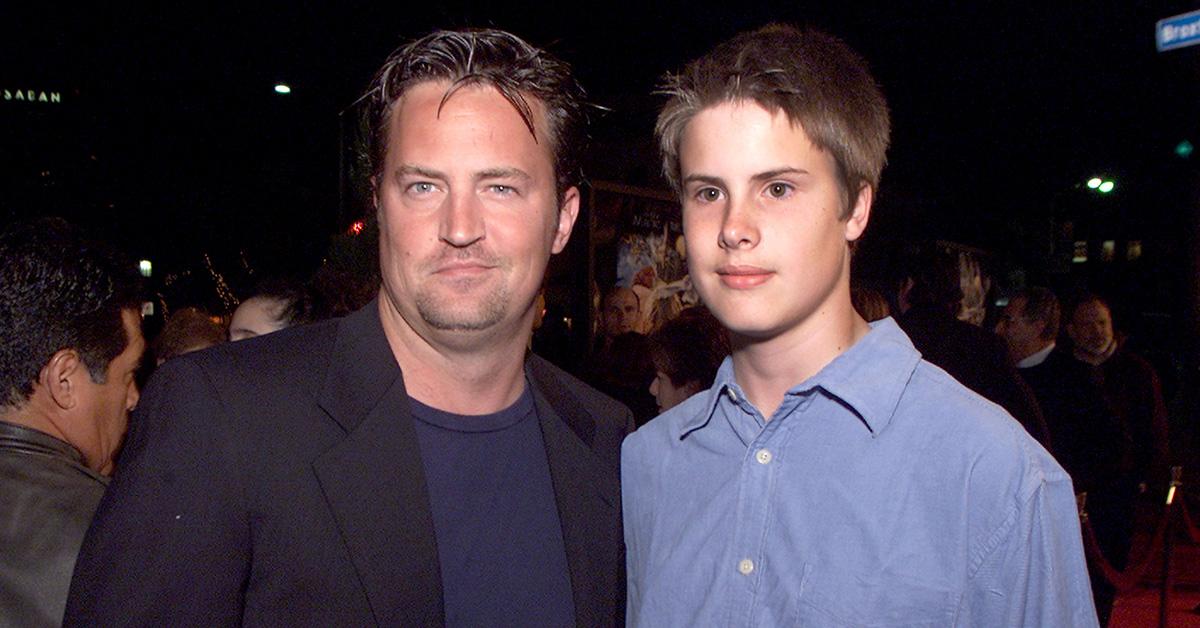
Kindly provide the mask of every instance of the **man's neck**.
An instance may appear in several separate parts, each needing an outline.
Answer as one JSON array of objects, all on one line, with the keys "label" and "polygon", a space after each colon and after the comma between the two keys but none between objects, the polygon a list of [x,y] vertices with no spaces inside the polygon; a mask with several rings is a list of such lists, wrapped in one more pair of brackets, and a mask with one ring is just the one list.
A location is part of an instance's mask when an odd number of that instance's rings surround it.
[{"label": "man's neck", "polygon": [[466,415],[490,414],[508,407],[518,399],[525,387],[524,372],[525,350],[530,337],[529,325],[525,326],[523,332],[502,333],[463,332],[480,334],[463,342],[447,342],[440,336],[454,332],[441,332],[424,337],[416,332],[385,299],[379,299],[380,316],[388,343],[402,371],[407,394],[428,406],[452,413]]},{"label": "man's neck", "polygon": [[1056,346],[1056,342],[1050,342],[1040,347],[1036,347],[1033,351],[1028,353],[1025,357],[1017,361],[1016,366],[1019,368],[1028,368],[1039,365],[1044,362]]},{"label": "man's neck", "polygon": [[801,324],[794,328],[765,340],[734,335],[732,356],[735,380],[756,407],[768,421],[781,404],[788,390],[812,377],[869,332],[871,328],[853,309],[847,296],[844,308],[837,304],[827,310],[816,312]]},{"label": "man's neck", "polygon": [[1099,352],[1093,352],[1083,349],[1078,346],[1074,347],[1074,356],[1079,360],[1095,366],[1097,366],[1108,360],[1115,352],[1117,345],[1115,337],[1104,350]]}]

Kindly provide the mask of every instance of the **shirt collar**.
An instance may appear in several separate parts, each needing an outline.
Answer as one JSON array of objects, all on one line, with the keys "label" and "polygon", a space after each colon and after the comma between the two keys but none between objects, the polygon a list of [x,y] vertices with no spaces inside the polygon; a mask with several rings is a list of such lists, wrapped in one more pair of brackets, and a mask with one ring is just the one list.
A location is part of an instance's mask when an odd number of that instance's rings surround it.
[{"label": "shirt collar", "polygon": [[[921,357],[907,336],[890,317],[872,323],[870,332],[809,379],[789,389],[788,395],[801,395],[818,388],[841,401],[860,417],[867,429],[876,435],[890,422],[904,390]],[[719,369],[713,385],[706,393],[702,411],[682,422],[679,427],[679,437],[707,425],[723,395],[735,403],[744,402],[744,395],[734,378],[732,358],[727,357]]]},{"label": "shirt collar", "polygon": [[1018,362],[1016,366],[1019,368],[1028,368],[1042,364],[1054,349],[1057,343],[1051,342],[1044,348],[1026,357]]}]

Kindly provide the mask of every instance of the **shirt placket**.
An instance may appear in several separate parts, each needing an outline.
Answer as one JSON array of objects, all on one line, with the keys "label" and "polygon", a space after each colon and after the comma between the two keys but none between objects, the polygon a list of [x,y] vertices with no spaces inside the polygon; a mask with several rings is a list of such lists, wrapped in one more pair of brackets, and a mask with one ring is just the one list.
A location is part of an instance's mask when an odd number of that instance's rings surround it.
[{"label": "shirt placket", "polygon": [[764,601],[759,596],[766,571],[775,567],[765,553],[769,523],[774,504],[782,457],[794,420],[794,415],[808,405],[808,398],[790,393],[770,421],[763,421],[756,409],[731,391],[730,402],[724,406],[731,419],[743,421],[740,432],[745,435],[749,422],[754,422],[759,429],[752,439],[742,438],[747,444],[739,472],[737,508],[729,564],[725,565],[731,586],[727,590],[731,592],[729,614],[730,626],[757,625],[756,615]]}]

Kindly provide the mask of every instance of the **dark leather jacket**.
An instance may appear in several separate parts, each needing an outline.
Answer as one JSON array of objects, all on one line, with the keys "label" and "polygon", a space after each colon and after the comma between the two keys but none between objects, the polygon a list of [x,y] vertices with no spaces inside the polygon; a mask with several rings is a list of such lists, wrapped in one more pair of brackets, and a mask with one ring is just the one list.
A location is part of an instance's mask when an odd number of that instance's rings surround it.
[{"label": "dark leather jacket", "polygon": [[75,561],[85,533],[109,480],[84,466],[81,454],[72,446],[45,433],[0,421],[0,628],[16,627],[60,626]]}]

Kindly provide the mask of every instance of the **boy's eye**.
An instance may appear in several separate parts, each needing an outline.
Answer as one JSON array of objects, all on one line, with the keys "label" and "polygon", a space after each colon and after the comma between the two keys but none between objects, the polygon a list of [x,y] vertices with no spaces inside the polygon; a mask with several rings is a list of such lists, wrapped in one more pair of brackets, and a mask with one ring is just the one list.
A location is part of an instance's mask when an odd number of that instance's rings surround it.
[{"label": "boy's eye", "polygon": [[715,188],[710,187],[699,190],[697,196],[700,200],[709,202],[718,200],[721,195],[721,191]]},{"label": "boy's eye", "polygon": [[768,186],[767,193],[774,198],[783,198],[789,195],[791,191],[791,186],[783,183],[773,183]]}]

